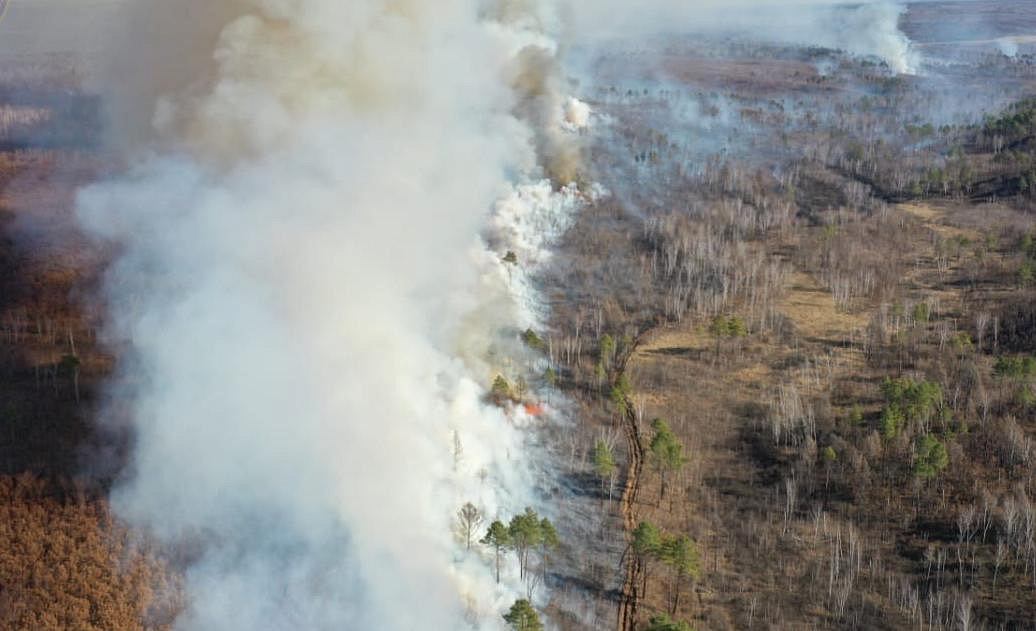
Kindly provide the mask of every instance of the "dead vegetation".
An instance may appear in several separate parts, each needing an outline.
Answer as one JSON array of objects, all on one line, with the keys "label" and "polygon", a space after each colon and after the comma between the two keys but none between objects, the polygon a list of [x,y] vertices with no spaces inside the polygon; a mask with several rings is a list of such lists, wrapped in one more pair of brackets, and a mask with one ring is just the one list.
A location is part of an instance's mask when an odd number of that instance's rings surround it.
[{"label": "dead vegetation", "polygon": [[6,82],[0,92],[6,100],[0,109],[0,410],[0,627],[17,631],[72,629],[169,630],[180,604],[178,574],[142,533],[131,532],[110,514],[105,497],[107,485],[121,463],[125,437],[108,432],[94,417],[99,381],[110,373],[112,360],[97,340],[97,319],[85,297],[103,260],[103,254],[88,246],[74,228],[72,217],[74,191],[103,167],[99,159],[85,150],[97,135],[95,100],[76,92],[73,84],[39,80],[39,73]]},{"label": "dead vegetation", "polygon": [[[625,485],[639,488],[601,506],[625,527],[606,535],[627,546],[618,575],[598,588],[618,605],[620,630],[637,628],[663,612],[703,629],[1022,629],[1032,622],[1036,564],[1028,528],[1034,482],[1028,471],[1036,420],[1029,354],[1033,351],[1034,222],[1029,197],[1001,188],[992,202],[988,183],[1002,164],[953,148],[985,132],[965,124],[929,130],[901,113],[922,110],[937,88],[834,56],[839,71],[817,84],[792,63],[733,62],[746,81],[710,84],[710,71],[682,72],[647,90],[621,86],[621,61],[614,55],[603,62],[605,87],[594,105],[620,122],[591,147],[598,178],[615,195],[587,209],[563,246],[559,274],[544,281],[555,290],[549,347],[564,390],[587,411],[572,439],[590,447],[596,433],[634,426],[638,440],[616,454],[626,466]],[[645,521],[698,542],[695,578],[678,578],[660,558],[636,553],[632,530]],[[674,476],[664,477],[648,448],[654,418],[666,419],[688,456]],[[705,119],[711,126],[692,142],[676,133]],[[788,105],[802,89],[814,94],[814,104]],[[664,52],[670,67],[680,67],[678,46]],[[671,595],[682,586],[692,594],[674,608]],[[919,144],[929,132],[957,140]],[[738,103],[722,117],[709,107]],[[571,620],[563,628],[586,628]]]}]

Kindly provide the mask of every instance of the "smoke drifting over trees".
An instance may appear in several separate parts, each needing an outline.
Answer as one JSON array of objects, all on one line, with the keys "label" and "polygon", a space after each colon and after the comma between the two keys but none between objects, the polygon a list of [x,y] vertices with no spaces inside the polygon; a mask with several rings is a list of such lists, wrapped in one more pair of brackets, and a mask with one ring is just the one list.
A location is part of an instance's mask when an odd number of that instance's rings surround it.
[{"label": "smoke drifting over trees", "polygon": [[[106,279],[112,339],[130,344],[111,398],[131,402],[137,440],[129,473],[114,495],[119,513],[170,541],[196,540],[202,552],[186,576],[187,604],[180,626],[201,629],[461,628],[473,612],[489,628],[498,628],[509,588],[496,586],[490,567],[474,559],[455,565],[451,529],[454,507],[474,498],[488,516],[531,503],[531,481],[522,456],[523,438],[511,418],[483,400],[490,348],[502,328],[531,325],[509,291],[505,266],[479,239],[494,201],[507,196],[517,174],[535,174],[530,128],[512,114],[519,102],[505,80],[517,53],[544,36],[479,19],[476,3],[338,2],[253,2],[221,31],[212,56],[209,85],[167,95],[157,104],[155,118],[165,151],[143,160],[125,176],[91,187],[79,197],[84,228],[123,251]],[[463,459],[454,469],[453,432],[463,444]],[[502,243],[527,254],[504,233]]]}]

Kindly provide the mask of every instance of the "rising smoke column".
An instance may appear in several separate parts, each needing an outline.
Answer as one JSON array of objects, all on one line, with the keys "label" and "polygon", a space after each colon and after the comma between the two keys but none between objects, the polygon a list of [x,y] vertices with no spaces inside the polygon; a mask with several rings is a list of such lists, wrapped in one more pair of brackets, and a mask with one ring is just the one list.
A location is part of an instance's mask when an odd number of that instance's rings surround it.
[{"label": "rising smoke column", "polygon": [[[535,170],[535,134],[513,115],[522,101],[510,87],[515,57],[533,40],[542,48],[543,33],[486,22],[474,0],[430,3],[415,0],[255,0],[222,7],[237,16],[220,33],[205,86],[167,95],[152,108],[161,141],[124,176],[89,187],[79,197],[79,214],[85,230],[120,251],[106,278],[110,338],[125,349],[106,415],[118,417],[127,406],[136,434],[130,465],[112,500],[120,515],[170,541],[198,551],[186,575],[188,605],[176,628],[187,630],[378,629],[390,631],[501,627],[499,613],[514,594],[495,585],[486,566],[473,559],[457,559],[449,518],[463,501],[477,501],[492,519],[533,502],[521,431],[503,412],[482,402],[490,349],[500,328],[521,326],[532,317],[507,288],[500,261],[479,240],[495,200],[538,198],[512,189],[512,181]],[[463,463],[452,452],[454,434],[463,438]],[[540,192],[545,206],[558,205],[549,189]]]}]

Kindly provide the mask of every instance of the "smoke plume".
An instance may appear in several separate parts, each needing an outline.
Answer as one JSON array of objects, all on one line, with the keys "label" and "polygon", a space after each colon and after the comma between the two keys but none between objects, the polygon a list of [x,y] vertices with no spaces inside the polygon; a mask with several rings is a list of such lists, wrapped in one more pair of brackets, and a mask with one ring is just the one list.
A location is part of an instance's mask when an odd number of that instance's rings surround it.
[{"label": "smoke plume", "polygon": [[[539,242],[524,235],[555,222],[574,193],[511,187],[536,167],[534,133],[517,117],[525,97],[508,88],[517,58],[535,34],[481,18],[476,2],[427,3],[414,0],[256,0],[221,29],[201,88],[189,77],[163,75],[148,85],[182,86],[152,107],[161,150],[144,156],[125,176],[87,188],[79,199],[80,219],[89,233],[121,249],[107,279],[111,341],[128,349],[112,391],[111,417],[128,401],[136,435],[132,462],[113,499],[120,514],[173,543],[190,542],[200,553],[187,572],[188,608],[177,623],[181,629],[412,629],[500,628],[500,612],[514,593],[493,583],[488,567],[474,558],[457,558],[449,520],[461,503],[472,500],[494,519],[533,502],[518,413],[510,416],[483,401],[501,334],[535,320],[532,298],[481,239],[496,199],[503,201],[494,239],[533,265]],[[537,218],[513,209],[537,205],[544,209]]]}]

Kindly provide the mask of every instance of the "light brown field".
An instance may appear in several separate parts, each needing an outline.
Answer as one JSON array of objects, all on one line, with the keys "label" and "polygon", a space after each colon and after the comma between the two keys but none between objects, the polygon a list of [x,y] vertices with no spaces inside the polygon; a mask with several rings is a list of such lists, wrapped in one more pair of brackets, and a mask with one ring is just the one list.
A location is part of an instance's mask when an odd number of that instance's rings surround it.
[{"label": "light brown field", "polygon": [[920,220],[928,228],[934,231],[944,238],[950,239],[959,237],[974,241],[981,237],[977,231],[963,228],[946,223],[946,211],[932,204],[920,202],[922,203],[905,203],[895,206],[900,210]]},{"label": "light brown field", "polygon": [[793,321],[797,333],[805,337],[830,342],[839,342],[867,326],[868,319],[863,313],[847,313],[838,308],[831,293],[823,288],[813,276],[797,270],[792,274],[790,285],[784,297],[778,304],[778,310]]}]

